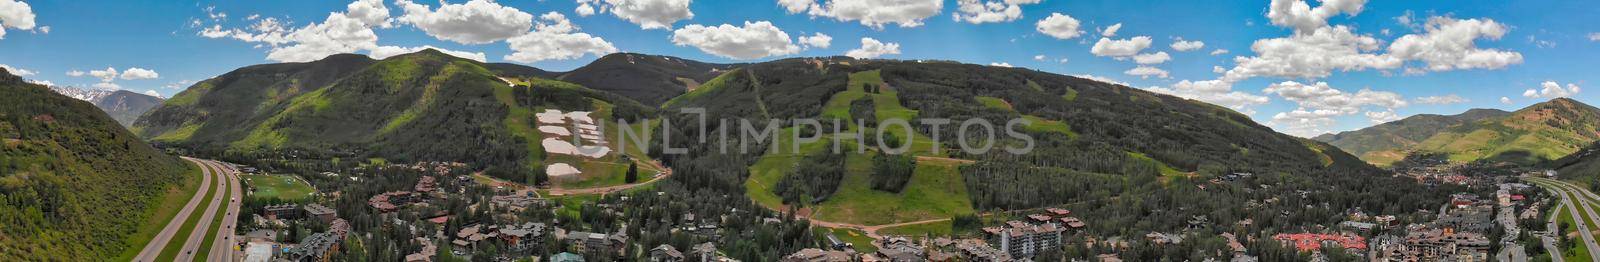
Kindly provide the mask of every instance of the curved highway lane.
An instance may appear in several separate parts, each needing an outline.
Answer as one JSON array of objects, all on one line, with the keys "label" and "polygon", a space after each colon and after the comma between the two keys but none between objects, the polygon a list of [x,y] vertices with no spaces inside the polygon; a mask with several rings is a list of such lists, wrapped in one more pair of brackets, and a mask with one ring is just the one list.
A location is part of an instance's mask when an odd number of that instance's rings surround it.
[{"label": "curved highway lane", "polygon": [[182,226],[186,220],[197,206],[203,201],[205,193],[209,190],[212,185],[213,176],[218,172],[212,171],[208,165],[201,163],[201,160],[185,157],[183,159],[193,163],[202,169],[202,178],[201,183],[195,194],[187,203],[167,224],[142,250],[132,261],[150,262],[155,261],[157,256],[159,256],[162,250]]}]

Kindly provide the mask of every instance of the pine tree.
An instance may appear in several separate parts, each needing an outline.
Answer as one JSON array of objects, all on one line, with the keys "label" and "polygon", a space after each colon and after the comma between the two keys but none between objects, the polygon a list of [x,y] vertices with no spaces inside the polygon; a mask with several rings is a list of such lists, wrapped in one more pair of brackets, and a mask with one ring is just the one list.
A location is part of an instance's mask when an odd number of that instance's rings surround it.
[{"label": "pine tree", "polygon": [[630,163],[630,164],[625,177],[625,182],[630,184],[638,182],[638,172],[637,168],[636,163]]}]

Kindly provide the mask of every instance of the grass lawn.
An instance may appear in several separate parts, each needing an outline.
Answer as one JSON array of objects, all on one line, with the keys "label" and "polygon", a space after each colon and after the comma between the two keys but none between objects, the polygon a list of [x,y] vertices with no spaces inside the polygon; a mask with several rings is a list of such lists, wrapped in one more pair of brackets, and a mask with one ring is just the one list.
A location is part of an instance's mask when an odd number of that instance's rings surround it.
[{"label": "grass lawn", "polygon": [[310,185],[301,180],[289,175],[267,175],[241,174],[240,177],[246,186],[255,188],[255,192],[249,192],[247,196],[257,199],[267,199],[276,198],[291,201],[303,200],[310,198],[315,189]]},{"label": "grass lawn", "polygon": [[1183,172],[1172,167],[1164,163],[1151,158],[1144,154],[1135,152],[1127,152],[1128,155],[1133,158],[1140,161],[1152,163],[1156,165],[1161,175],[1166,176],[1183,175]]},{"label": "grass lawn", "polygon": [[825,236],[831,234],[843,241],[853,245],[857,252],[864,253],[873,253],[877,251],[876,247],[872,245],[873,239],[868,236],[863,231],[852,229],[840,229],[820,227],[813,227],[814,232],[820,237],[819,242],[827,243]]},{"label": "grass lawn", "polygon": [[[1021,117],[1030,123],[1022,128],[1025,130],[1036,132],[1052,132],[1068,136],[1070,138],[1074,138],[1078,135],[1072,131],[1069,125],[1060,121],[1052,120],[1030,115],[1021,115]],[[988,107],[1002,109],[1010,111],[1017,112],[1010,103],[1000,98],[984,96],[975,97],[979,103]],[[996,123],[1000,125],[1005,123]]]},{"label": "grass lawn", "polygon": [[[227,203],[226,203],[218,208],[218,214],[214,215],[210,228],[207,232],[213,232],[206,235],[195,257],[198,261],[206,261],[209,255],[209,253],[216,239],[223,220],[228,211],[227,210]],[[225,189],[222,193],[225,201],[229,201],[233,189],[230,183],[224,182]]]},{"label": "grass lawn", "polygon": [[953,222],[949,220],[943,221],[894,227],[880,229],[878,232],[881,235],[892,235],[916,237],[920,237],[928,235],[939,236],[948,236],[953,234]]},{"label": "grass lawn", "polygon": [[559,216],[564,215],[576,218],[581,219],[581,211],[580,209],[583,204],[593,203],[599,200],[601,196],[599,195],[573,195],[569,196],[551,197],[550,199],[561,205],[556,211]]},{"label": "grass lawn", "polygon": [[192,162],[184,161],[193,167],[188,173],[190,177],[181,181],[181,183],[170,188],[159,197],[154,208],[146,211],[144,222],[140,224],[135,233],[128,236],[124,241],[128,248],[122,252],[113,261],[130,261],[142,251],[143,247],[149,243],[156,234],[160,232],[167,223],[171,221],[193,195],[198,192],[203,173],[199,166],[195,166]]},{"label": "grass lawn", "polygon": [[[814,206],[817,218],[821,220],[871,225],[945,218],[973,212],[962,177],[957,169],[958,162],[919,163],[905,189],[898,194],[870,189],[872,163],[870,150],[868,154],[850,154],[846,159],[846,174],[838,190],[827,200]],[[805,155],[791,152],[820,152],[832,147],[832,135],[825,135],[816,142],[799,145],[800,151],[793,150],[795,128],[787,128],[778,133],[777,144],[780,154],[766,154],[751,167],[751,176],[745,183],[747,197],[764,206],[776,210],[782,210],[782,199],[772,191],[776,183],[792,173],[794,167]],[[847,90],[835,94],[825,105],[822,114],[824,118],[838,118],[849,119],[850,102],[862,98],[874,99],[874,113],[880,122],[889,119],[913,120],[919,112],[903,107],[892,87],[884,85],[878,70],[851,73]],[[938,145],[929,137],[898,126],[886,126],[886,132],[900,134],[911,139],[909,154],[937,157],[932,148]],[[877,93],[868,93],[862,86],[871,84],[885,87]],[[868,136],[875,136],[878,130],[866,128],[861,131]],[[854,139],[841,139],[840,143],[856,143]],[[852,123],[848,126],[851,130],[862,129]]]},{"label": "grass lawn", "polygon": [[[1587,250],[1587,245],[1581,244],[1581,237],[1575,237],[1567,240],[1569,241],[1579,241],[1580,243],[1576,245],[1571,249],[1562,251],[1562,253],[1565,257],[1566,260],[1575,261],[1586,261],[1590,259],[1589,250]],[[1573,225],[1568,227],[1573,230],[1577,230],[1573,217],[1566,209],[1561,209],[1557,211],[1558,215],[1558,223],[1562,224]],[[1562,236],[1566,235],[1565,231]]]},{"label": "grass lawn", "polygon": [[207,206],[212,202],[214,194],[220,193],[217,183],[226,179],[212,178],[213,186],[205,192],[202,201],[185,220],[178,230],[164,247],[156,259],[158,261],[174,261],[177,255],[183,252],[181,249],[189,237],[196,228],[197,224],[204,213]]}]

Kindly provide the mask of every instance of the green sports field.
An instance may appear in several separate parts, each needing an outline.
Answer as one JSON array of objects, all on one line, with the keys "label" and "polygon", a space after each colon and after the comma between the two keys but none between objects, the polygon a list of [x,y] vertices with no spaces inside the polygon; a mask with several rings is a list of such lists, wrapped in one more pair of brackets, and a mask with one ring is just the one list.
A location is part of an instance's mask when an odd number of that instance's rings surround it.
[{"label": "green sports field", "polygon": [[267,199],[276,198],[286,200],[301,200],[308,199],[315,190],[312,186],[303,181],[292,176],[284,175],[260,175],[249,174],[240,176],[248,188],[254,188],[255,192],[249,192],[248,196],[257,199]]}]

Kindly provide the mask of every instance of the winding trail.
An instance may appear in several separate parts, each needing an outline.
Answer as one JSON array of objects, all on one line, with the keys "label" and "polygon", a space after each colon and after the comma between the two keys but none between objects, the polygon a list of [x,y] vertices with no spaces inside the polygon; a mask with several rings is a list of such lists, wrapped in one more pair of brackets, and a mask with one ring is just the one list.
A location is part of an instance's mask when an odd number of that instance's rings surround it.
[{"label": "winding trail", "polygon": [[182,226],[187,219],[196,207],[200,205],[206,192],[210,189],[215,172],[210,169],[208,165],[201,163],[201,160],[185,157],[183,159],[192,163],[201,168],[202,172],[202,178],[200,186],[195,192],[196,192],[187,203],[167,224],[152,240],[145,245],[142,250],[132,261],[150,262],[155,261],[160,254],[162,250]]}]

